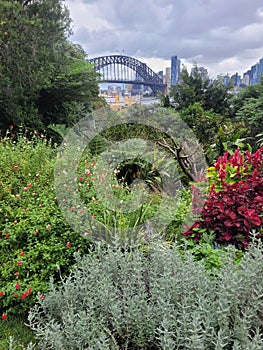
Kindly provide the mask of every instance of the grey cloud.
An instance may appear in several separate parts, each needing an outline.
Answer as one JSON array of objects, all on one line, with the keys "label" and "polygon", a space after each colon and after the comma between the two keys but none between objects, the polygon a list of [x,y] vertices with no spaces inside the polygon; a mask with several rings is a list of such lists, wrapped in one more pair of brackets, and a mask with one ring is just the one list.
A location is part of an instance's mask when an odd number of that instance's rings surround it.
[{"label": "grey cloud", "polygon": [[[262,6],[262,0],[177,0],[143,0],[139,1],[127,0],[82,0],[82,2],[96,6],[98,15],[109,24],[109,29],[99,27],[90,31],[88,24],[77,29],[72,39],[84,45],[90,56],[109,53],[113,53],[117,50],[124,50],[125,54],[143,57],[155,57],[170,60],[170,56],[176,54],[182,58],[189,59],[199,56],[206,63],[225,60],[230,57],[243,55],[247,50],[254,50],[262,46],[263,28],[263,17],[258,15],[258,11]],[[72,0],[65,1],[73,6]]]}]

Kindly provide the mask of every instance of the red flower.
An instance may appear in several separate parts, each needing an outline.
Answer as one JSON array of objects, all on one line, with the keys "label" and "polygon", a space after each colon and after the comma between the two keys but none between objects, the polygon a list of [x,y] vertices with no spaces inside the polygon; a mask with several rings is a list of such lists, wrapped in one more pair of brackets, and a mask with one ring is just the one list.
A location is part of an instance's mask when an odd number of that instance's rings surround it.
[{"label": "red flower", "polygon": [[18,296],[18,294],[16,293],[12,296],[15,298],[19,297]]},{"label": "red flower", "polygon": [[20,255],[22,258],[25,254],[23,250],[20,254]]},{"label": "red flower", "polygon": [[16,171],[20,168],[18,167],[20,166],[16,165],[12,168]]},{"label": "red flower", "polygon": [[71,242],[67,242],[67,247],[70,247],[71,246]]},{"label": "red flower", "polygon": [[1,291],[0,293],[0,297],[4,296],[4,292]]},{"label": "red flower", "polygon": [[24,300],[28,295],[28,292],[25,292],[21,295],[20,300]]},{"label": "red flower", "polygon": [[16,282],[16,290],[20,289],[20,285],[19,282]]},{"label": "red flower", "polygon": [[0,317],[3,319],[7,319],[7,315],[5,314],[4,314]]}]

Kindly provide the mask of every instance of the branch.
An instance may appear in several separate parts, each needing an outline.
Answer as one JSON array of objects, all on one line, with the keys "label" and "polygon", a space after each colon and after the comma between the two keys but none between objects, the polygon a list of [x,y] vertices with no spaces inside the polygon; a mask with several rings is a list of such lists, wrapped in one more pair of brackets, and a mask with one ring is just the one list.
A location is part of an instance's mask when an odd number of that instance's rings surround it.
[{"label": "branch", "polygon": [[178,162],[183,172],[188,178],[191,181],[195,181],[194,177],[192,173],[189,169],[190,167],[191,169],[191,164],[189,161],[189,157],[186,155],[181,155],[182,149],[182,147],[177,145],[174,139],[172,138],[171,138],[173,145],[173,147],[170,146],[164,138],[163,137],[162,141],[157,141],[157,144],[162,147],[168,150],[174,157]]}]

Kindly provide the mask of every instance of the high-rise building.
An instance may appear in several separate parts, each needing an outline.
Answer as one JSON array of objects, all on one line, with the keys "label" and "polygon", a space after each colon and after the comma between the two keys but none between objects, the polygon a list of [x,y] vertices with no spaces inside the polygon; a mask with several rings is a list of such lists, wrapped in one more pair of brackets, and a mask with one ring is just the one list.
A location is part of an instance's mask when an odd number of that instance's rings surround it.
[{"label": "high-rise building", "polygon": [[251,79],[250,84],[253,85],[258,83],[258,77],[259,63],[257,63],[251,67]]},{"label": "high-rise building", "polygon": [[260,79],[263,74],[263,59],[262,57],[259,61],[258,76],[258,83],[260,83]]},{"label": "high-rise building", "polygon": [[169,67],[168,66],[165,70],[165,71],[164,81],[167,85],[168,90],[171,86],[171,68]]},{"label": "high-rise building", "polygon": [[171,59],[171,86],[172,86],[179,82],[180,76],[180,59],[176,56],[172,56]]},{"label": "high-rise building", "polygon": [[193,75],[195,73],[201,74],[200,75],[202,79],[203,80],[208,79],[209,75],[208,77],[208,70],[206,68],[197,66],[194,66],[191,70],[191,75]]}]

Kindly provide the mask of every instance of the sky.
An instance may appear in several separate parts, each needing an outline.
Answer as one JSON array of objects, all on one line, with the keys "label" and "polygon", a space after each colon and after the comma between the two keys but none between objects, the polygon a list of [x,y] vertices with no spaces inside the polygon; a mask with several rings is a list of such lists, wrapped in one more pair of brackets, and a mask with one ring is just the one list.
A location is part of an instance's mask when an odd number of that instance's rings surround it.
[{"label": "sky", "polygon": [[214,77],[219,74],[233,74],[237,72],[242,75],[246,71],[263,57],[263,0],[258,0],[64,0],[73,21],[72,26],[74,34],[70,37],[71,41],[81,44],[90,58],[107,55],[120,54],[134,57],[145,63],[153,70],[157,72],[170,66],[171,56],[177,55],[189,70],[193,64],[207,68],[210,77]]}]

